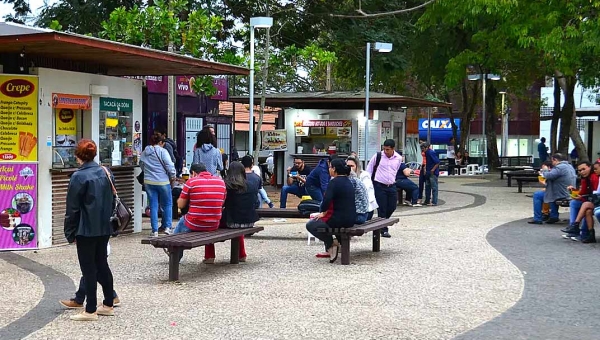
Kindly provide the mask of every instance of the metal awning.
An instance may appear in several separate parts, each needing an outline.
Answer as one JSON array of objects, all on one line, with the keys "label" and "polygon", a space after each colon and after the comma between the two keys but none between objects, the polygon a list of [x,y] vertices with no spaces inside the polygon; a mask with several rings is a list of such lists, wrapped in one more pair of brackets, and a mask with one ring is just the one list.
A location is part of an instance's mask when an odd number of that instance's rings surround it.
[{"label": "metal awning", "polygon": [[7,53],[19,53],[23,52],[28,56],[60,59],[98,65],[105,69],[107,75],[116,76],[188,75],[249,75],[249,69],[238,66],[202,60],[183,55],[136,46],[82,35],[29,27],[12,23],[0,23],[0,54]]},{"label": "metal awning", "polygon": [[[266,95],[265,105],[275,107],[293,108],[302,109],[364,109],[365,99],[365,91],[343,92],[344,91],[324,92],[306,92],[284,93],[270,94]],[[378,110],[387,110],[388,108],[417,107],[452,107],[451,103],[433,101],[419,98],[388,94],[373,92],[369,92],[369,104],[371,109]],[[229,97],[229,101],[237,103],[249,103],[249,97],[245,96]],[[260,95],[253,98],[256,105],[260,105]]]}]

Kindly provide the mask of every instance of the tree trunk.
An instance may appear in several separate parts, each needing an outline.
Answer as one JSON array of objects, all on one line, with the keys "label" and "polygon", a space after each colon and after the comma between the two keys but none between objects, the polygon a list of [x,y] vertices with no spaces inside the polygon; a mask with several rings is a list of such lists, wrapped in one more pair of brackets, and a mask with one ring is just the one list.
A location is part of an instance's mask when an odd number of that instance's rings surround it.
[{"label": "tree trunk", "polygon": [[569,144],[572,128],[571,124],[576,124],[574,117],[575,113],[574,106],[574,91],[576,82],[576,78],[573,76],[565,76],[560,72],[556,70],[557,78],[565,98],[565,102],[561,111],[560,120],[561,118],[560,127],[560,131],[557,150],[564,155],[569,155]]},{"label": "tree trunk", "polygon": [[497,89],[494,87],[493,82],[489,82],[486,91],[487,91],[486,96],[486,110],[487,114],[486,119],[486,128],[487,150],[488,166],[491,168],[497,168],[499,165],[499,157],[498,153],[496,129],[497,121],[496,103],[497,93]]},{"label": "tree trunk", "polygon": [[469,99],[469,89],[467,85],[468,80],[464,80],[461,86],[462,106],[460,115],[461,121],[461,138],[459,150],[463,155],[466,149],[468,152],[468,144],[470,132],[470,126],[474,115],[476,99],[478,95],[478,86],[471,86],[471,95]]},{"label": "tree trunk", "polygon": [[264,65],[262,71],[262,92],[261,96],[259,116],[256,133],[256,147],[254,153],[254,159],[258,162],[258,157],[262,144],[262,133],[261,133],[264,116],[264,110],[266,99],[266,92],[268,76],[269,59],[270,39],[270,28],[266,28],[266,44],[264,52]]},{"label": "tree trunk", "polygon": [[561,92],[557,77],[554,77],[554,95],[553,93],[554,101],[554,105],[551,125],[550,148],[551,152],[555,153],[557,149],[557,142],[558,126],[560,118],[561,112]]}]

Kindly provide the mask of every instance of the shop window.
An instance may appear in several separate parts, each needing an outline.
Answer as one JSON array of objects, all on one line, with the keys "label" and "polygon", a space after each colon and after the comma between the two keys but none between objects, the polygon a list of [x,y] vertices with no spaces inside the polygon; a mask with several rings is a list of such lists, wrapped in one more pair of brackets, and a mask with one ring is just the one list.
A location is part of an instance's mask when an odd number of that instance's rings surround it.
[{"label": "shop window", "polygon": [[133,100],[112,98],[100,98],[99,149],[99,156],[101,164],[110,166],[133,165],[138,163],[134,156],[132,138],[133,131],[132,122],[133,115],[132,108]]}]

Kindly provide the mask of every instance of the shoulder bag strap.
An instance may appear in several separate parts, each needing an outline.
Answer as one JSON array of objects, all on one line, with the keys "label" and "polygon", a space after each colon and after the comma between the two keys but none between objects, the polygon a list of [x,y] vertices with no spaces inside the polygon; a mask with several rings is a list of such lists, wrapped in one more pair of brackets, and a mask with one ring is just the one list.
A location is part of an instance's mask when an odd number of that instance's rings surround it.
[{"label": "shoulder bag strap", "polygon": [[163,161],[159,155],[158,154],[156,150],[156,146],[153,146],[153,149],[162,166],[164,170],[167,174],[168,176],[169,174],[165,165]]},{"label": "shoulder bag strap", "polygon": [[377,152],[377,154],[376,161],[374,166],[372,176],[371,174],[371,179],[374,183],[375,179],[375,175],[380,163],[382,155],[381,152]]},{"label": "shoulder bag strap", "polygon": [[111,178],[107,168],[103,166],[102,167],[111,185],[112,190],[113,194],[116,198],[118,198],[118,194],[116,189]]}]

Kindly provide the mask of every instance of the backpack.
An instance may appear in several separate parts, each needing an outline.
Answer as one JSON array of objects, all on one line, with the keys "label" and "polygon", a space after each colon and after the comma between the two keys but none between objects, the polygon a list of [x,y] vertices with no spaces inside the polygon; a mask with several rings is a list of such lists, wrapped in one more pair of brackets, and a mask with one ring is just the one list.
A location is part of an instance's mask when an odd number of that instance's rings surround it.
[{"label": "backpack", "polygon": [[302,200],[298,206],[298,209],[302,215],[307,216],[311,214],[312,213],[319,212],[320,210],[320,202],[315,200],[310,199],[312,200]]},{"label": "backpack", "polygon": [[375,175],[381,160],[382,155],[381,151],[379,152],[377,152],[376,160],[375,163],[371,177],[372,182],[376,181],[375,180]]}]

